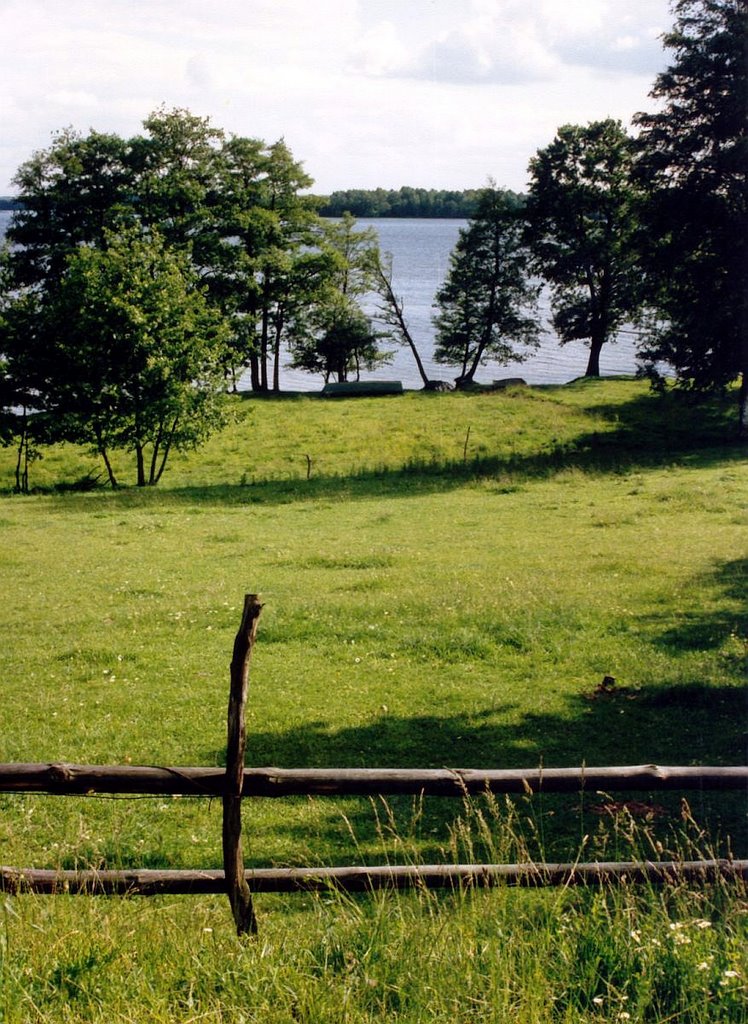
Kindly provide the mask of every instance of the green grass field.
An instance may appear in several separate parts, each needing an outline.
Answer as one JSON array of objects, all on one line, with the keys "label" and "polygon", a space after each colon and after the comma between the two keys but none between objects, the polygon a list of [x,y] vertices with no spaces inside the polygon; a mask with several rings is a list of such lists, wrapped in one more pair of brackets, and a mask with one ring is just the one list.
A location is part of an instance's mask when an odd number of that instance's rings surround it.
[{"label": "green grass field", "polygon": [[[1,451],[3,723],[0,761],[217,765],[224,759],[228,664],[245,591],[259,592],[265,602],[252,669],[247,762],[285,766],[438,766],[519,767],[621,764],[744,764],[746,727],[748,491],[745,448],[730,442],[730,407],[687,405],[675,395],[655,399],[639,381],[614,380],[505,392],[330,401],[308,396],[230,400],[231,424],[198,452],[175,456],[159,488],[79,493],[69,486],[101,467],[83,451],[60,448],[31,467],[32,496],[12,496],[14,452]],[[719,885],[697,891],[383,896],[374,898],[260,897],[260,940],[239,943],[225,901],[187,897],[146,901],[32,896],[4,901],[0,932],[3,992],[0,1021],[609,1021],[746,1021],[746,894]],[[691,822],[676,795],[652,794],[648,820],[604,814],[605,795],[526,800],[485,807],[440,800],[253,802],[245,807],[247,864],[319,864],[482,856],[648,855],[672,846],[748,856],[745,795],[689,794]],[[0,796],[0,860],[7,865],[48,867],[219,867],[221,814],[218,801]],[[597,690],[605,674],[617,680],[612,694]]]}]

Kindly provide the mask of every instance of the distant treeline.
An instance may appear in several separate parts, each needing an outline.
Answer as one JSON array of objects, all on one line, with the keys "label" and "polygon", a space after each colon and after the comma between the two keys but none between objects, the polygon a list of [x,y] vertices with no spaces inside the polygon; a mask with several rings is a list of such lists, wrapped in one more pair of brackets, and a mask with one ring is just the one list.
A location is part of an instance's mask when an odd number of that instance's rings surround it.
[{"label": "distant treeline", "polygon": [[[461,191],[402,187],[396,190],[377,189],[373,190],[351,189],[333,192],[330,196],[321,197],[322,205],[319,211],[322,216],[339,217],[346,211],[357,217],[399,217],[454,218],[469,219],[474,213],[481,190],[475,189]],[[17,210],[23,208],[23,203],[18,197],[0,196],[0,210]]]},{"label": "distant treeline", "polygon": [[473,215],[481,190],[475,189],[461,191],[415,188],[406,186],[396,190],[379,188],[374,190],[352,189],[337,191],[324,198],[324,203],[319,211],[322,216],[338,217],[347,211],[356,217],[412,217],[435,218],[468,218]]}]

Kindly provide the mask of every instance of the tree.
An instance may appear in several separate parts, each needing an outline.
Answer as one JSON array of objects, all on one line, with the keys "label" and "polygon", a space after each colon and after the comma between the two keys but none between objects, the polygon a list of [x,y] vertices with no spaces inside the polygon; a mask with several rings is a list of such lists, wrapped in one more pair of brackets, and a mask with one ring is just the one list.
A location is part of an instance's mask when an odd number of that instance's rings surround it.
[{"label": "tree", "polygon": [[236,382],[237,372],[250,365],[254,390],[268,390],[271,372],[274,387],[278,387],[280,348],[287,314],[289,281],[304,279],[292,266],[299,259],[303,264],[319,233],[316,199],[300,193],[312,182],[282,141],[268,147],[261,140],[225,136],[207,120],[182,109],[161,109],[144,120],[144,133],[127,139],[92,131],[85,137],[69,129],[56,135],[49,148],[36,154],[19,169],[16,179],[22,206],[15,214],[8,232],[10,246],[3,288],[17,297],[30,289],[50,296],[67,270],[67,258],[81,246],[104,250],[106,232],[132,228],[155,229],[168,248],[181,250],[206,286],[206,297],[230,323],[232,337],[221,356],[224,375]]},{"label": "tree", "polygon": [[182,108],[168,110],[162,107],[148,116],[143,123],[146,135],[127,140],[128,159],[133,171],[134,181],[130,204],[136,221],[146,228],[155,227],[168,246],[188,250],[196,267],[202,270],[208,263],[209,246],[204,252],[206,241],[210,241],[215,225],[214,209],[218,184],[218,169],[224,133],[213,126],[208,118],[201,118]]},{"label": "tree", "polygon": [[[110,270],[120,250],[111,240],[118,237],[152,243],[151,272],[163,287],[170,273],[172,295],[163,297],[161,313],[171,304],[166,323],[153,322],[153,331],[162,329],[163,350],[148,357],[151,363],[183,356],[169,352],[178,278],[195,296],[183,297],[185,310],[191,305],[196,321],[209,322],[196,314],[205,297],[196,293],[194,275],[204,272],[210,252],[204,243],[213,225],[211,207],[221,133],[185,110],[159,110],[143,122],[147,134],[128,139],[92,131],[85,137],[69,128],[56,134],[49,149],[37,152],[20,167],[15,179],[22,200],[10,223],[0,285],[0,352],[5,358],[3,416],[18,444],[17,486],[27,487],[29,459],[38,453],[38,444],[61,437],[91,440],[82,423],[87,411],[83,393],[89,386],[91,424],[102,434],[99,449],[106,460],[111,446],[105,437],[102,402],[96,402],[97,372],[104,372],[93,346],[104,338],[105,310],[97,306],[98,325],[87,321],[93,307],[78,308],[75,296],[89,296],[95,274]],[[175,429],[161,428],[150,469],[138,465],[138,482],[155,482],[162,473],[170,449],[187,442],[189,417],[183,409]],[[130,297],[132,306],[143,299],[143,316],[155,312],[156,297],[136,288]],[[64,376],[65,365],[80,370],[80,388]],[[131,431],[136,452],[143,456],[137,431]],[[161,253],[165,264],[158,270],[152,262]],[[80,327],[84,322],[92,329],[89,338]],[[136,260],[144,255],[137,247],[132,250]],[[101,254],[104,262],[98,267],[94,253]],[[123,312],[112,310],[113,322]],[[177,249],[179,267],[173,263]]]},{"label": "tree", "polygon": [[188,448],[202,441],[221,420],[219,357],[226,330],[219,316],[210,309],[186,255],[167,247],[158,232],[134,228],[105,232],[103,248],[83,246],[68,256],[65,270],[54,289],[47,289],[32,317],[24,317],[31,332],[21,343],[18,323],[23,321],[29,296],[14,297],[6,309],[4,337],[9,378],[16,378],[30,390],[37,415],[53,426],[55,439],[91,445],[103,459],[112,486],[118,486],[110,452],[120,448],[135,454],[137,485],[157,484],[172,450]]},{"label": "tree", "polygon": [[61,277],[65,270],[67,256],[81,245],[102,245],[105,231],[130,218],[130,208],[135,188],[135,174],[130,162],[127,142],[118,136],[93,131],[85,138],[69,128],[56,134],[49,149],[37,152],[20,167],[14,178],[21,204],[14,213],[7,232],[8,251],[4,269],[4,289],[44,288]]},{"label": "tree", "polygon": [[293,358],[291,365],[296,368],[323,375],[326,383],[333,377],[339,382],[346,382],[352,373],[358,381],[362,369],[372,370],[390,358],[389,353],[381,352],[378,342],[379,338],[370,321],[356,304],[338,293],[332,293],[325,302],[316,304],[297,326],[294,334],[292,350]]},{"label": "tree", "polygon": [[222,133],[212,128],[210,122],[180,109],[158,110],[144,121],[145,134],[128,139],[92,131],[85,137],[69,128],[56,134],[49,149],[37,152],[20,167],[14,179],[22,205],[13,216],[7,235],[12,250],[9,265],[12,287],[45,287],[65,273],[67,256],[81,245],[103,247],[105,232],[129,226],[156,227],[167,244],[189,251],[197,266],[203,265],[202,237],[211,224],[209,209]]},{"label": "tree", "polygon": [[312,180],[294,158],[284,141],[280,140],[268,148],[268,158],[262,183],[261,200],[257,215],[260,226],[260,251],[252,262],[259,291],[257,337],[250,364],[252,388],[259,391],[269,391],[269,368],[272,364],[273,390],[279,390],[280,355],[283,332],[278,330],[279,323],[286,323],[283,307],[288,299],[288,284],[294,260],[304,257],[306,251],[315,244],[319,219],[316,212],[317,200],[301,192],[312,184]]},{"label": "tree", "polygon": [[265,219],[263,182],[267,173],[268,156],[265,144],[259,139],[232,136],[223,143],[217,165],[217,177],[211,210],[212,216],[212,230],[202,235],[204,262],[202,276],[213,302],[217,304],[230,324],[231,332],[224,369],[235,391],[240,373],[253,362],[253,382],[260,382],[256,336],[261,298],[258,262],[265,245],[267,231]]},{"label": "tree", "polygon": [[435,386],[437,382],[430,382],[409,327],[402,298],[395,292],[393,284],[393,262],[391,254],[387,254],[375,262],[375,285],[381,301],[376,317],[388,328],[388,336],[394,338],[402,345],[409,347],[416,363],[417,368],[425,388],[429,389]]},{"label": "tree", "polygon": [[437,340],[434,355],[438,362],[459,365],[458,386],[470,386],[479,366],[490,357],[501,363],[527,358],[527,350],[537,346],[539,329],[534,312],[538,291],[528,278],[528,253],[523,240],[522,202],[518,196],[491,186],[482,191],[475,215],[460,235],[451,257],[447,279],[436,295],[437,314],[434,319]]},{"label": "tree", "polygon": [[4,354],[0,356],[0,445],[15,444],[15,494],[29,494],[29,466],[41,457],[39,443],[47,439],[44,418],[34,412],[39,399],[34,387],[34,345],[38,324],[38,296],[31,292],[11,303],[3,301],[0,305],[0,329],[1,349]]},{"label": "tree", "polygon": [[740,376],[739,430],[748,437],[748,9],[744,0],[674,0],[673,9],[676,19],[673,30],[664,37],[664,45],[673,52],[671,65],[657,77],[651,95],[662,104],[657,113],[639,113],[634,120],[639,128],[637,174],[647,193],[643,255],[647,299],[658,315],[655,335],[645,352],[652,375],[657,377],[656,360],[665,360],[676,372],[681,385],[701,392],[720,389]]},{"label": "tree", "polygon": [[612,333],[638,309],[637,285],[639,280],[634,235],[637,227],[636,200],[632,184],[633,143],[619,122],[608,118],[585,126],[561,126],[553,142],[530,161],[530,186],[526,210],[528,237],[533,250],[535,270],[550,283],[553,323],[562,344],[574,340],[589,340],[590,353],[585,376],[600,376],[600,352]]},{"label": "tree", "polygon": [[360,380],[361,368],[372,369],[391,358],[379,346],[380,337],[360,305],[362,298],[373,289],[379,260],[378,239],[374,229],[357,230],[355,218],[346,212],[338,222],[320,223],[318,271],[315,290],[307,290],[308,302],[304,305],[297,302],[290,327],[290,335],[293,367],[324,375],[326,383],[333,375],[340,382],[346,381],[351,372]]}]

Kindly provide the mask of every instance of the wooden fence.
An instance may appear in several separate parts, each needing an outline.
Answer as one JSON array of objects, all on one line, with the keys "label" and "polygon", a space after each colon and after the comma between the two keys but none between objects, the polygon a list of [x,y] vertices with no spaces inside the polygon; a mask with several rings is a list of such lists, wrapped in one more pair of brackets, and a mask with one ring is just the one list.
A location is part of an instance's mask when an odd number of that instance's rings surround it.
[{"label": "wooden fence", "polygon": [[10,893],[77,893],[134,895],[227,893],[239,934],[256,932],[257,924],[252,901],[252,892],[284,892],[338,888],[355,891],[423,886],[431,888],[506,884],[530,887],[554,885],[600,885],[613,881],[665,883],[677,880],[748,879],[748,860],[725,860],[568,863],[457,864],[315,868],[272,868],[244,869],[241,842],[241,802],[246,797],[276,798],[294,795],[342,796],[407,794],[464,797],[471,794],[562,793],[580,791],[730,790],[748,792],[748,767],[668,767],[655,765],[514,770],[442,769],[311,769],[245,768],[245,712],[251,656],[262,606],[256,595],[247,595],[231,662],[226,768],[53,764],[0,764],[0,792],[60,794],[174,794],[223,798],[223,870],[62,871],[0,867],[0,890]]}]

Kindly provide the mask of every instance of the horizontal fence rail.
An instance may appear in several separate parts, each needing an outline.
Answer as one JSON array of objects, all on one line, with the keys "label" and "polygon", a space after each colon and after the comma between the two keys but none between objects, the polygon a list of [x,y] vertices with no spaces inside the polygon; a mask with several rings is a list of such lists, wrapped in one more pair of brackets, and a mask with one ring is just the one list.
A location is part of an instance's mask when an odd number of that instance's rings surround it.
[{"label": "horizontal fence rail", "polygon": [[[247,767],[243,772],[242,797],[389,795],[414,795],[460,797],[485,793],[568,793],[583,790],[611,792],[687,790],[748,791],[748,766],[715,767],[660,766],[652,764],[632,766],[497,770],[459,768],[425,769],[371,768],[305,768]],[[219,797],[225,794],[226,772],[221,768],[139,766],[127,765],[82,765],[62,763],[0,764],[0,792],[34,792],[61,795],[84,794],[162,794]]]},{"label": "horizontal fence rail", "polygon": [[297,796],[377,796],[398,795],[460,797],[499,794],[647,791],[745,791],[748,795],[748,766],[711,767],[640,765],[633,766],[488,770],[469,768],[410,769],[402,768],[286,768],[245,766],[246,734],[245,712],[251,656],[262,606],[257,595],[247,594],[231,661],[226,768],[142,765],[88,765],[53,762],[0,764],[0,792],[73,796],[170,794],[223,800],[223,870],[56,870],[0,866],[0,891],[17,896],[25,893],[151,896],[161,894],[227,894],[238,934],[255,934],[258,929],[251,896],[258,892],[326,891],[334,888],[352,892],[417,888],[455,888],[506,885],[528,887],[647,883],[655,885],[720,880],[748,882],[748,860],[659,861],[574,863],[403,865],[244,869],[242,849],[241,801],[247,797],[270,798]]},{"label": "horizontal fence rail", "polygon": [[[712,882],[719,879],[748,881],[748,860],[720,860],[706,861],[668,861],[564,863],[406,865],[299,868],[262,868],[244,871],[244,877],[251,893],[343,890],[349,892],[427,888],[489,887],[503,885],[533,888],[556,886],[602,886],[611,882],[661,885],[682,882]],[[226,894],[226,878],[223,870],[184,870],[62,871],[0,867],[0,891],[16,895],[27,893],[149,896],[160,895]]]}]

